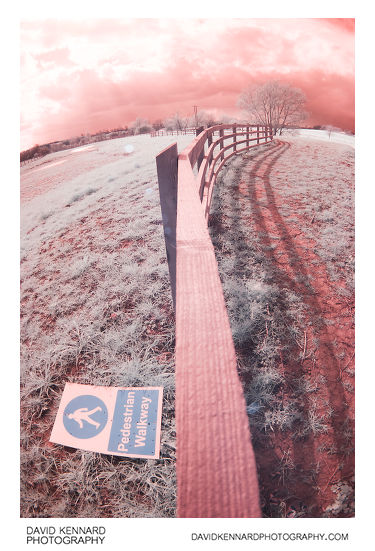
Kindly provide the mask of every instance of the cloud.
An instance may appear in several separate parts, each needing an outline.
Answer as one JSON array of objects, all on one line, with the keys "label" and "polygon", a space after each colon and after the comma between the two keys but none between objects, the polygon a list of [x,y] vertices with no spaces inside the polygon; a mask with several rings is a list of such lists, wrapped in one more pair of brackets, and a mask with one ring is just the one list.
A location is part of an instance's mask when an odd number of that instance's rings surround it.
[{"label": "cloud", "polygon": [[44,51],[38,54],[32,54],[38,65],[41,68],[47,67],[52,65],[56,65],[61,67],[65,67],[74,66],[75,64],[70,58],[70,52],[69,48],[65,47],[64,48],[60,48]]},{"label": "cloud", "polygon": [[322,20],[324,21],[330,25],[353,34],[354,34],[355,30],[355,19],[353,18],[329,18]]},{"label": "cloud", "polygon": [[315,124],[330,124],[354,130],[354,20],[339,19],[253,20],[234,19],[224,20],[169,20],[145,19],[141,20],[54,21],[23,24],[22,29],[22,73],[23,81],[22,130],[23,142],[26,146],[64,138],[84,132],[92,132],[129,123],[139,116],[153,120],[166,117],[177,111],[184,115],[192,114],[194,105],[207,110],[212,109],[219,113],[238,114],[237,99],[242,90],[252,83],[261,83],[271,79],[278,79],[298,87],[306,94],[310,120]]}]

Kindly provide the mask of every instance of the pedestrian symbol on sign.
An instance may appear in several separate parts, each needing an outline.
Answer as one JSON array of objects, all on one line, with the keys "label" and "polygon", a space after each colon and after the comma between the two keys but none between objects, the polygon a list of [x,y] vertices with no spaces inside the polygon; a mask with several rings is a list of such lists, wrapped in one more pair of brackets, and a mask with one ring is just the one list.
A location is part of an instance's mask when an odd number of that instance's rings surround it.
[{"label": "pedestrian symbol on sign", "polygon": [[73,413],[68,414],[68,418],[70,419],[74,419],[78,423],[80,428],[82,429],[83,427],[83,420],[87,421],[90,424],[94,425],[97,429],[100,427],[100,423],[95,421],[89,416],[97,411],[102,411],[102,407],[97,407],[89,411],[87,407],[78,409]]},{"label": "pedestrian symbol on sign", "polygon": [[107,423],[108,417],[108,412],[104,402],[97,397],[92,395],[78,396],[69,402],[64,411],[63,418],[64,426],[68,433],[75,437],[84,439],[91,438],[99,434],[104,428]]}]

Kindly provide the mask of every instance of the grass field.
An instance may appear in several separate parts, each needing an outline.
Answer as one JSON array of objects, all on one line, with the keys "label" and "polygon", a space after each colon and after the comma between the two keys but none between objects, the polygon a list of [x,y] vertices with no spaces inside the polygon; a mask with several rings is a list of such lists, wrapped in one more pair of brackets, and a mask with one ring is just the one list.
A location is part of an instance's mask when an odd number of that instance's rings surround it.
[{"label": "grass field", "polygon": [[[155,156],[172,141],[170,137],[135,136],[53,154],[23,166],[21,175],[21,517],[175,517],[174,324],[157,186]],[[255,447],[264,517],[353,516],[354,329],[353,150],[349,145],[307,139],[303,136],[284,135],[281,140],[232,159],[223,170],[214,194],[210,231],[214,243],[230,319]],[[127,459],[77,450],[49,443],[49,439],[63,387],[66,381],[102,385],[127,386],[164,386],[160,460]],[[175,137],[180,151],[191,141],[192,135]],[[135,149],[125,155],[125,144]]]},{"label": "grass field", "polygon": [[[170,143],[170,137],[154,138],[139,136],[94,144],[95,148],[80,149],[57,153],[26,165],[21,172],[21,444],[21,515],[25,517],[167,517],[175,515],[175,437],[174,414],[174,324],[157,184],[155,155]],[[90,453],[50,444],[49,439],[63,387],[67,381],[101,385],[128,386],[164,386],[161,452],[160,460],[135,460]],[[180,150],[191,140],[191,136],[177,136]],[[134,152],[124,155],[125,144],[132,144]]]},{"label": "grass field", "polygon": [[218,181],[214,194],[210,230],[215,247],[237,354],[239,369],[245,393],[259,475],[263,513],[267,517],[290,517],[353,516],[354,512],[354,174],[354,152],[351,146],[287,134],[272,143],[229,162]]}]

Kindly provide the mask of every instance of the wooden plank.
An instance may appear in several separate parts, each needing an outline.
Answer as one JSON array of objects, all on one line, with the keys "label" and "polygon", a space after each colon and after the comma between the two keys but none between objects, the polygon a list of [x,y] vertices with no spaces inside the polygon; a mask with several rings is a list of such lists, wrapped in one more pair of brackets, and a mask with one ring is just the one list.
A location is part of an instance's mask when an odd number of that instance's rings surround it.
[{"label": "wooden plank", "polygon": [[243,518],[260,517],[257,475],[242,387],[237,373],[235,352],[213,246],[208,231],[204,214],[196,188],[194,176],[188,158],[180,156],[178,163],[177,265],[176,308],[176,400],[178,516],[190,518]]},{"label": "wooden plank", "polygon": [[174,309],[176,305],[176,231],[177,209],[177,163],[178,155],[176,142],[162,151],[156,158],[160,202],[163,222],[164,234],[172,295]]}]

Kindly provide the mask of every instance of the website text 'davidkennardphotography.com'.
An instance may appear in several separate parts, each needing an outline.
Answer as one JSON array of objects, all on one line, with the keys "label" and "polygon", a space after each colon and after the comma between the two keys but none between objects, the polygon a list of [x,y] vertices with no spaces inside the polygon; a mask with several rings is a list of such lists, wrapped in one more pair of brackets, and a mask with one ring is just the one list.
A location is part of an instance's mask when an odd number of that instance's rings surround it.
[{"label": "website text 'davidkennardphotography.com'", "polygon": [[286,532],[256,532],[246,533],[226,532],[218,533],[220,532],[203,533],[192,532],[190,538],[194,541],[266,541],[264,542],[273,541],[277,542],[284,541],[318,541],[349,541],[349,533],[328,533]]}]

